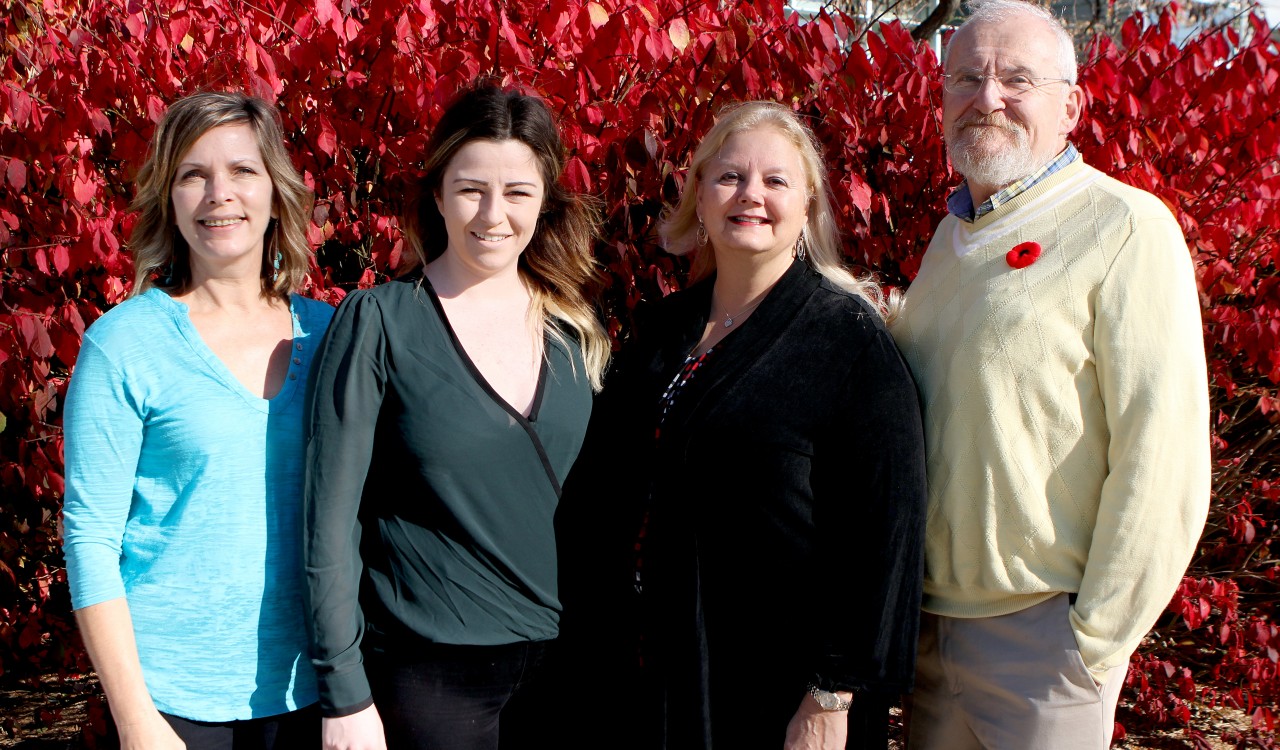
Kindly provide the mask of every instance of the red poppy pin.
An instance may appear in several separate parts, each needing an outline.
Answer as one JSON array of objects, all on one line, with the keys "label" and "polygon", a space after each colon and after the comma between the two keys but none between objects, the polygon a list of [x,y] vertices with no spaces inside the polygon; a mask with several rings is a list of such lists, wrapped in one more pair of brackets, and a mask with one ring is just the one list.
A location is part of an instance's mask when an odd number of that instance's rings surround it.
[{"label": "red poppy pin", "polygon": [[1042,249],[1039,243],[1032,241],[1027,241],[1014,246],[1006,255],[1006,261],[1012,268],[1019,269],[1025,268],[1031,265],[1040,257]]}]

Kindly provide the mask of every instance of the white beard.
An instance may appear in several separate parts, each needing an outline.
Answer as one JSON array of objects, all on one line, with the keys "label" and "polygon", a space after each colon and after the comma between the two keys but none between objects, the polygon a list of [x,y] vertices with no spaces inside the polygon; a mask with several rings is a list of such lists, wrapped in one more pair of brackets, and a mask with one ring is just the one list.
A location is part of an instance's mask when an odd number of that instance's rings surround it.
[{"label": "white beard", "polygon": [[[999,115],[986,118],[971,118],[963,122],[954,123],[946,139],[952,166],[969,181],[978,185],[1000,189],[1029,175],[1042,165],[1036,164],[1031,149],[1027,131]],[[964,127],[984,120],[993,127]]]}]

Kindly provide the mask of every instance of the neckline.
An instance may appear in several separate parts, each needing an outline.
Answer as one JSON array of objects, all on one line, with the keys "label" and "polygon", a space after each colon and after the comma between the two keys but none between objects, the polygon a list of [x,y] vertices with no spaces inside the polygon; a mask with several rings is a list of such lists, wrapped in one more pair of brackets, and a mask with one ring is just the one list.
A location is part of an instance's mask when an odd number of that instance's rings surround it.
[{"label": "neckline", "polygon": [[484,376],[465,349],[452,326],[436,291],[424,273],[419,276],[418,282],[422,288],[426,290],[439,319],[448,336],[455,352],[475,383],[500,407],[526,427],[536,421],[544,398],[548,376],[549,351],[553,344],[552,337],[545,331],[543,337],[543,353],[541,358],[534,396],[527,416],[518,410],[497,392]]},{"label": "neckline", "polygon": [[238,379],[204,341],[189,317],[189,306],[185,303],[175,299],[162,289],[154,288],[147,293],[159,304],[169,312],[183,338],[194,354],[200,358],[224,387],[240,396],[245,402],[259,411],[268,412],[286,405],[294,398],[304,363],[298,353],[304,333],[300,321],[296,294],[289,294],[289,309],[293,334],[289,342],[289,364],[280,388],[271,398],[267,399],[253,392]]}]

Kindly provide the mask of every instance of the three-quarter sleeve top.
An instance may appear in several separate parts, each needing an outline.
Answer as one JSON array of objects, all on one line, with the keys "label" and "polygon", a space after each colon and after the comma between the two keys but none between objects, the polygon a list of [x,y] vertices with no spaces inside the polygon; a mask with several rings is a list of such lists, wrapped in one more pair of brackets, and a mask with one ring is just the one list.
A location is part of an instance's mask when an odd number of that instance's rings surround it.
[{"label": "three-quarter sleeve top", "polygon": [[420,275],[350,294],[340,306],[319,355],[309,402],[304,552],[313,640],[312,655],[320,677],[322,710],[329,716],[348,715],[372,703],[359,647],[367,629],[393,636],[414,635],[436,643],[490,645],[551,639],[557,636],[560,609],[553,521],[562,482],[579,451],[590,413],[591,393],[580,349],[571,337],[548,331],[537,391],[528,418],[509,406],[485,381],[458,341],[429,282]]},{"label": "three-quarter sleeve top", "polygon": [[64,420],[66,473],[64,549],[74,608],[79,609],[122,597],[127,600],[146,686],[159,711],[200,721],[230,721],[270,716],[314,703],[317,695],[314,673],[306,658],[300,541],[305,385],[313,353],[334,310],[326,304],[295,296],[290,300],[294,326],[289,368],[279,392],[266,400],[249,391],[204,343],[189,317],[187,306],[154,288],[115,307],[87,329],[71,381]]}]

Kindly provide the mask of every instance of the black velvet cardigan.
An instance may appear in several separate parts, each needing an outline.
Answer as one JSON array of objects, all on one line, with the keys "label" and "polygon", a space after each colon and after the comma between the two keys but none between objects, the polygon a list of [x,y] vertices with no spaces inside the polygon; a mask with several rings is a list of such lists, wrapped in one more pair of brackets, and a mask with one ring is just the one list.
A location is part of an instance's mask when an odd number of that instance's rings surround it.
[{"label": "black velvet cardigan", "polygon": [[[878,706],[871,717],[851,715],[851,735],[866,720],[872,744],[883,738],[887,702],[912,686],[921,594],[925,491],[924,444],[916,389],[889,333],[866,303],[834,286],[802,262],[796,262],[742,326],[728,336],[683,390],[654,440],[659,397],[703,332],[710,307],[711,279],[652,305],[612,371],[594,413],[582,455],[568,482],[560,520],[566,649],[594,676],[582,678],[636,708],[634,745],[675,749],[781,747],[787,721],[801,703],[807,683],[857,691],[864,706]],[[634,592],[635,536],[645,516],[642,593]],[[644,669],[634,669],[637,636]]]}]

